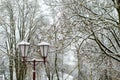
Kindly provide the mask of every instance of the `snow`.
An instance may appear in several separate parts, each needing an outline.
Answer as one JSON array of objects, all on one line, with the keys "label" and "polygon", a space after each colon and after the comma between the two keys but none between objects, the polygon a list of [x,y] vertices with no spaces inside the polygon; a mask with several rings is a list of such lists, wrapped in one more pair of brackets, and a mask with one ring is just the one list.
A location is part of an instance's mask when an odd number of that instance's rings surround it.
[{"label": "snow", "polygon": [[50,44],[46,42],[42,42],[38,44],[39,46],[42,45],[48,45],[49,47]]},{"label": "snow", "polygon": [[[70,74],[63,73],[63,76],[62,78],[62,73],[60,72],[59,71],[60,79],[61,80],[73,80],[73,76],[69,75]],[[54,80],[57,80],[57,77],[54,77]]]},{"label": "snow", "polygon": [[[73,76],[69,75],[64,73],[63,76],[64,79],[63,80],[73,80]],[[61,80],[63,79],[59,79]]]},{"label": "snow", "polygon": [[71,50],[67,52],[64,56],[64,64],[71,65],[75,65],[77,63],[75,62],[76,60],[74,56],[74,52]]},{"label": "snow", "polygon": [[30,43],[23,41],[19,43],[17,44],[19,45],[30,45]]}]

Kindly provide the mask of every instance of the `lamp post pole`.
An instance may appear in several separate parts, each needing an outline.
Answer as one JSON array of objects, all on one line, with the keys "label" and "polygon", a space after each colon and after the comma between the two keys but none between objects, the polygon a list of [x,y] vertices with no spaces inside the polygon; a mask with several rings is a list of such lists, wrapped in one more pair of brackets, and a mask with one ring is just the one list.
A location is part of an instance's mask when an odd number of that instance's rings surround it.
[{"label": "lamp post pole", "polygon": [[34,57],[32,60],[28,60],[26,59],[28,56],[28,49],[30,45],[30,43],[22,41],[22,43],[21,41],[18,45],[21,53],[22,54],[23,62],[24,63],[26,64],[26,62],[32,63],[33,65],[33,80],[36,80],[36,67],[37,63],[40,63],[41,62],[45,64],[48,52],[49,47],[49,43],[43,42],[39,43],[38,46],[40,50],[40,53],[42,57],[42,60],[38,59],[34,59]]},{"label": "lamp post pole", "polygon": [[33,80],[35,80],[36,76],[35,67],[35,63],[36,61],[34,59],[33,64]]}]

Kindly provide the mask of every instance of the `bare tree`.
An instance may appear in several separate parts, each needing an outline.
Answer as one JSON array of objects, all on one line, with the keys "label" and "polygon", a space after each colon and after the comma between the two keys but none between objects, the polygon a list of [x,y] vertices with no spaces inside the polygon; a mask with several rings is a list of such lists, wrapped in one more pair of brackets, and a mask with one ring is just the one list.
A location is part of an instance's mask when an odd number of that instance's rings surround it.
[{"label": "bare tree", "polygon": [[39,6],[37,0],[33,1],[25,0],[9,0],[5,1],[2,1],[1,10],[2,11],[1,14],[2,14],[1,17],[1,25],[4,30],[5,41],[6,47],[6,52],[9,57],[9,68],[10,76],[10,80],[13,80],[15,77],[13,75],[15,70],[16,76],[16,79],[19,80],[24,80],[26,76],[26,72],[27,70],[26,65],[23,64],[20,59],[20,55],[18,51],[17,44],[20,41],[25,40],[29,42],[33,42],[32,40],[36,30],[41,24],[38,24],[42,21],[41,20],[42,15],[38,13],[42,12],[41,11]]},{"label": "bare tree", "polygon": [[[61,9],[59,10],[62,18],[62,20],[65,24],[64,25],[62,24],[60,25],[65,26],[64,29],[64,30],[68,31],[66,35],[68,36],[63,39],[69,38],[70,39],[66,41],[72,41],[72,42],[76,41],[76,43],[80,43],[79,39],[82,38],[82,40],[85,40],[85,43],[82,44],[90,44],[90,43],[95,45],[95,46],[91,46],[90,50],[84,50],[87,51],[91,51],[92,53],[97,52],[106,57],[106,56],[110,58],[119,62],[120,62],[119,51],[119,31],[120,33],[119,26],[119,2],[118,0],[114,0],[108,1],[109,0],[104,1],[92,0],[93,1],[85,0],[68,0],[70,1],[65,0],[55,1],[57,0],[53,1],[50,1],[52,2],[48,5],[58,7]],[[102,61],[97,64],[104,63]],[[97,50],[96,52],[96,45],[98,49]],[[95,43],[91,43],[91,39],[93,42]],[[87,45],[82,48],[84,48],[89,45]],[[106,74],[105,72],[106,76],[108,76],[107,72]],[[95,48],[94,50],[91,48]],[[64,18],[62,17],[63,15],[64,17]],[[73,35],[73,33],[74,34],[74,38]],[[65,36],[65,31],[64,34]],[[70,36],[71,34],[72,36]],[[68,26],[70,27],[67,27]],[[107,62],[108,64],[108,61]]]}]

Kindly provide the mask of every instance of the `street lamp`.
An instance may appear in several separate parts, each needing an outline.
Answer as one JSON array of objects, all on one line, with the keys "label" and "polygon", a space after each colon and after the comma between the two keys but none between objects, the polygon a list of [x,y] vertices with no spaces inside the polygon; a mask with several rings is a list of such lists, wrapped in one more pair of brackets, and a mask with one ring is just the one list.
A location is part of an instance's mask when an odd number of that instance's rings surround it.
[{"label": "street lamp", "polygon": [[49,47],[49,43],[43,42],[42,42],[38,44],[38,46],[40,50],[41,55],[44,60],[44,64],[45,63],[48,53]]},{"label": "street lamp", "polygon": [[26,59],[28,56],[28,50],[30,46],[30,43],[23,41],[19,43],[18,42],[19,49],[21,53],[21,57],[23,58],[23,62],[32,62],[33,64],[33,80],[35,80],[36,76],[34,75],[36,74],[35,71],[36,67],[35,69],[36,63],[41,62],[43,62],[45,64],[48,53],[49,47],[50,44],[46,42],[42,42],[37,45],[39,47],[40,53],[42,57],[43,60],[33,58],[32,60],[28,60]]}]

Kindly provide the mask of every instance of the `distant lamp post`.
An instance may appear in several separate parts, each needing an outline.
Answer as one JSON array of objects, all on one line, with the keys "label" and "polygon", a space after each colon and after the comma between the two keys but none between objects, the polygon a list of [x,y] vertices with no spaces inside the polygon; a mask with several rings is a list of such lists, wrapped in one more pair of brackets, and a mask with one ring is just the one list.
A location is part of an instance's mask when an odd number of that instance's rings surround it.
[{"label": "distant lamp post", "polygon": [[[32,62],[33,64],[33,80],[37,79],[36,78],[35,74],[36,74],[35,70],[37,69],[35,67],[38,62],[43,62],[45,64],[48,53],[49,47],[50,44],[46,42],[42,42],[38,44],[38,46],[40,51],[41,57],[42,55],[42,60],[33,58],[32,60],[28,60],[26,59],[28,56],[28,52],[30,45],[30,43],[22,41],[23,42],[18,43],[19,49],[21,53],[21,57],[23,58],[23,62]],[[36,62],[37,62],[37,63],[36,64]]]}]

